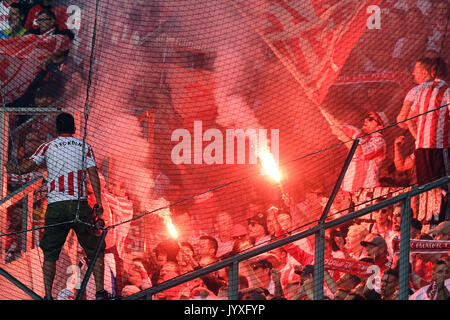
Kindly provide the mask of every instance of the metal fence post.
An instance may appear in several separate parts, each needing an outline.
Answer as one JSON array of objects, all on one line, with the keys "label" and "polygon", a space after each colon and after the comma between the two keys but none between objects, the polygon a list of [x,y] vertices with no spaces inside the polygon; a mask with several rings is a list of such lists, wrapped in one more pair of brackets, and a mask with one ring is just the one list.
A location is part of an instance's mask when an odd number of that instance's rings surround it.
[{"label": "metal fence post", "polygon": [[[8,159],[9,130],[9,125],[8,120],[9,116],[7,111],[2,110],[0,113],[0,178],[0,193],[3,200],[7,195],[7,175],[6,168],[4,165]],[[0,210],[0,233],[4,233],[7,229],[6,227],[8,222],[7,213],[7,209],[3,209],[5,210]],[[0,237],[0,261],[4,261],[5,256],[5,252],[6,246],[5,237]]]},{"label": "metal fence post", "polygon": [[0,275],[1,275],[11,282],[35,300],[42,300],[42,298],[20,281],[5,270],[4,269],[0,267]]},{"label": "metal fence post", "polygon": [[[28,210],[29,208],[28,203],[29,195],[27,194],[23,197],[22,210],[22,230],[27,230],[28,226]],[[23,232],[21,235],[22,240],[21,249],[24,252],[28,251],[27,250],[27,232]]]},{"label": "metal fence post", "polygon": [[231,300],[238,300],[239,289],[238,286],[239,282],[238,281],[238,261],[233,261],[229,268],[228,275],[228,299]]},{"label": "metal fence post", "polygon": [[102,230],[102,232],[97,249],[93,258],[83,279],[80,289],[76,298],[76,300],[80,300],[83,295],[87,285],[90,276],[96,263],[97,259],[99,255],[107,233],[109,229],[107,228]]},{"label": "metal fence post", "polygon": [[410,252],[410,234],[411,212],[411,197],[406,197],[408,198],[402,200],[401,219],[401,232],[400,247],[399,270],[399,300],[408,300],[409,292],[409,282],[410,264],[409,260]]},{"label": "metal fence post", "polygon": [[9,136],[9,112],[2,110],[0,113],[0,133],[1,137],[0,148],[0,166],[1,198],[6,197],[7,193],[7,174],[6,169],[4,165],[8,160]]},{"label": "metal fence post", "polygon": [[359,143],[359,138],[355,139],[350,149],[343,166],[341,170],[337,180],[334,186],[331,194],[323,211],[321,215],[320,222],[321,223],[323,223],[327,217],[336,196],[340,189],[343,180],[356,151]]},{"label": "metal fence post", "polygon": [[359,143],[359,139],[355,139],[348,153],[344,164],[342,168],[338,178],[335,184],[332,192],[318,222],[319,230],[315,235],[315,260],[314,271],[314,300],[323,300],[324,266],[325,238],[325,232],[324,223],[327,217],[336,196],[340,189],[343,180],[350,164],[357,149]]},{"label": "metal fence post", "polygon": [[323,227],[323,223],[319,223],[320,230],[316,232],[315,237],[315,242],[314,277],[314,300],[322,300],[323,298],[324,269],[324,265],[325,233],[325,228]]}]

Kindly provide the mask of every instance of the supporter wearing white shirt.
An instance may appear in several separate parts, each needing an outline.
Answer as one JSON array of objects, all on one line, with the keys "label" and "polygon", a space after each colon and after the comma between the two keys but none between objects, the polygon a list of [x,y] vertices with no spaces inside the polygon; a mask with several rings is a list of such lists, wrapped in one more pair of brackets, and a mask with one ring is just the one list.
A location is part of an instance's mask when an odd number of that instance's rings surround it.
[{"label": "supporter wearing white shirt", "polygon": [[448,300],[450,297],[449,290],[450,292],[450,269],[446,262],[440,259],[436,264],[433,270],[432,283],[429,285],[422,287],[409,297],[409,300]]},{"label": "supporter wearing white shirt", "polygon": [[[71,136],[75,131],[75,122],[73,116],[67,113],[60,113],[56,119],[56,128],[59,136],[52,140],[41,145],[35,153],[26,161],[19,166],[8,162],[5,166],[8,172],[12,173],[21,174],[33,171],[41,164],[45,163],[48,174],[47,179],[48,183],[47,208],[45,218],[45,225],[63,224],[73,220],[77,216],[83,221],[87,222],[91,218],[92,208],[88,205],[86,191],[85,174],[88,173],[94,192],[98,207],[97,211],[98,217],[102,217],[103,211],[100,184],[97,168],[92,150],[88,144],[79,139]],[[93,232],[88,230],[89,226],[82,224],[71,224],[61,229],[45,228],[40,245],[44,254],[43,269],[45,289],[45,300],[52,300],[52,290],[57,261],[69,231],[73,228],[81,245],[89,259],[92,259],[97,249],[100,237]],[[93,270],[98,299],[108,299],[108,294],[104,289],[104,244]]]},{"label": "supporter wearing white shirt", "polygon": [[356,151],[344,177],[341,188],[345,192],[354,192],[362,188],[373,188],[379,186],[379,171],[386,154],[386,143],[383,134],[380,130],[388,125],[388,119],[384,112],[378,111],[370,111],[365,118],[361,130],[351,125],[343,124],[325,110],[321,109],[322,113],[330,124],[331,130],[338,140],[345,142],[345,146],[350,149],[352,145],[351,140],[360,137],[360,141],[357,147]]},{"label": "supporter wearing white shirt", "polygon": [[9,29],[9,27],[8,18],[11,4],[19,2],[20,1],[14,0],[2,0],[0,4],[0,30],[4,30]]}]

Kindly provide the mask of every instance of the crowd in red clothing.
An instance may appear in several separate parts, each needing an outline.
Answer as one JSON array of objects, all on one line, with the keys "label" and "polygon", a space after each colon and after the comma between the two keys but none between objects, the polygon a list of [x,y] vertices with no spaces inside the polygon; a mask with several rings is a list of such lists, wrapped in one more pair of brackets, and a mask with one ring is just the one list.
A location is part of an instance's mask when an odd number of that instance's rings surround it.
[{"label": "crowd in red clothing", "polygon": [[[177,240],[164,236],[155,236],[151,249],[139,254],[130,253],[126,246],[126,239],[130,229],[128,224],[118,227],[107,238],[107,252],[112,254],[116,262],[114,292],[118,295],[127,296],[220,260],[293,233],[319,214],[327,200],[322,189],[316,185],[307,190],[305,197],[284,207],[276,203],[251,203],[244,218],[237,221],[234,216],[225,210],[217,212],[214,217],[213,230],[203,231],[201,222],[189,210],[176,208],[171,212],[174,223],[181,232]],[[326,265],[324,298],[337,300],[378,299],[388,300],[397,298],[399,273],[396,243],[400,237],[400,206],[394,206],[376,211],[370,219],[357,220],[327,231],[325,253]],[[382,8],[390,28],[381,29],[390,37],[377,37],[393,48],[390,57],[399,63],[389,65],[393,70],[387,70],[385,57],[372,48],[381,44],[373,40],[374,33],[367,32],[349,59],[349,64],[359,64],[361,71],[379,73],[410,70],[417,62],[423,70],[427,64],[432,65],[436,60],[418,60],[420,52],[438,52],[443,46],[443,19],[435,19],[424,31],[402,36],[389,30],[397,29],[397,22],[406,21],[413,28],[422,27],[417,22],[432,18],[443,9],[443,1],[405,1],[387,1],[390,5]],[[308,237],[239,264],[239,299],[273,299],[304,300],[313,298],[314,266],[314,237]],[[3,38],[33,34],[64,34],[73,39],[73,35],[67,27],[67,8],[56,1],[3,1],[4,8],[9,8],[8,17],[0,20],[9,24],[2,34]],[[59,52],[48,57],[42,68],[30,86],[21,97],[11,103],[9,107],[49,107],[64,95],[67,81],[77,76],[69,52]],[[448,296],[449,280],[449,265],[448,252],[434,253],[412,253],[411,258],[410,299],[436,299]],[[155,298],[160,300],[181,299],[226,299],[228,291],[228,270],[224,269],[158,294]],[[398,136],[394,144],[394,159],[385,176],[379,176],[379,186],[399,187],[410,186],[417,181],[416,171],[411,156],[404,156],[401,151],[405,144],[404,136]],[[51,121],[52,117],[33,119],[28,115],[12,119],[12,131],[26,122],[35,127],[22,136],[18,130],[14,156],[19,160],[27,158],[39,144],[55,134],[46,130],[45,121]],[[449,240],[448,217],[444,210],[431,218],[411,211],[411,238],[426,241]],[[105,210],[108,225],[115,225],[133,217],[132,203],[127,197],[122,187],[104,184]],[[419,99],[422,87],[405,97],[405,112],[397,121],[408,119],[409,111],[420,112]],[[352,195],[347,192],[340,192],[331,213],[348,212],[351,207]],[[32,176],[9,176],[10,190],[14,190],[31,180]],[[437,78],[443,82],[438,85],[446,86],[444,77],[434,77],[431,86]],[[430,82],[431,68],[428,75],[419,84]],[[15,225],[12,231],[20,227],[20,221],[11,220]],[[402,129],[410,129],[412,135],[418,133],[406,125]],[[164,224],[155,224],[154,228],[164,229]],[[353,265],[351,272],[342,265]],[[20,250],[20,243],[16,243],[15,250]],[[444,195],[441,202],[449,201]],[[446,98],[444,89],[441,98]],[[349,70],[344,68],[343,75]]]},{"label": "crowd in red clothing", "polygon": [[[134,256],[129,268],[135,268],[136,264],[144,266],[138,276],[134,270],[129,271],[133,276],[131,281],[127,269],[125,273],[127,279],[119,292],[126,296],[221,260],[282,238],[291,234],[299,226],[292,220],[293,216],[302,215],[301,211],[291,211],[271,206],[266,209],[259,205],[260,210],[255,215],[249,208],[247,220],[236,223],[231,214],[224,211],[216,213],[213,233],[208,234],[201,229],[201,225],[195,223],[187,210],[173,210],[173,220],[179,231],[179,238],[175,240],[169,237],[155,242],[152,252]],[[384,208],[374,213],[374,220],[359,219],[327,231],[325,249],[325,271],[324,294],[325,299],[343,300],[393,300],[398,298],[400,220],[401,206]],[[310,236],[266,253],[239,264],[239,289],[240,299],[271,299],[304,300],[313,299],[314,249],[314,237]],[[418,292],[431,285],[439,284],[439,295],[443,289],[443,284],[449,287],[449,260],[448,251],[429,253],[416,253],[412,250],[410,265],[410,297],[415,298]],[[194,280],[158,294],[153,298],[162,300],[171,299],[228,299],[228,267],[205,277]],[[431,242],[437,240],[449,240],[448,221],[427,232],[418,219],[411,218],[410,239],[427,240]],[[419,299],[434,299],[426,294]],[[155,225],[155,228],[165,229],[163,225]]]}]

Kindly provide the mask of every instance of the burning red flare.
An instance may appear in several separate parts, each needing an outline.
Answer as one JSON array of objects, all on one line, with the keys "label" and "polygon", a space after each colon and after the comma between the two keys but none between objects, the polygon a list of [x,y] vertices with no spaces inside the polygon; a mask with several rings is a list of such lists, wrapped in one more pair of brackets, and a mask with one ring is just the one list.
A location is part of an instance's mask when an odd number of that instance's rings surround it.
[{"label": "burning red flare", "polygon": [[281,182],[281,174],[273,155],[267,150],[263,149],[259,151],[258,156],[260,160],[263,171],[268,175],[274,180],[277,182]]}]

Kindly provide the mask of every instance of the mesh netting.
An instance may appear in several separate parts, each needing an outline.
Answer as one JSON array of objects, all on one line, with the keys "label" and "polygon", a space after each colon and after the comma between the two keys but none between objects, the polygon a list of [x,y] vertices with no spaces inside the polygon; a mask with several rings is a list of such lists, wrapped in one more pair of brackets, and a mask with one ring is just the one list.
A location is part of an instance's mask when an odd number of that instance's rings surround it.
[{"label": "mesh netting", "polygon": [[[0,72],[2,107],[2,185],[0,247],[2,273],[0,299],[35,299],[10,279],[11,275],[40,297],[45,296],[43,275],[44,253],[39,246],[44,232],[50,233],[59,226],[44,221],[49,203],[74,200],[73,219],[80,217],[85,200],[92,209],[97,202],[89,169],[95,164],[99,177],[105,225],[104,289],[117,296],[128,296],[213,263],[317,225],[341,173],[353,142],[358,138],[358,146],[325,220],[329,221],[411,190],[424,181],[416,169],[415,151],[422,148],[448,150],[448,105],[450,98],[446,77],[430,73],[450,59],[448,25],[450,8],[447,1],[324,1],[244,0],[199,1],[24,1],[10,7],[9,0],[0,3]],[[399,276],[397,242],[400,237],[399,206],[370,213],[326,232],[325,260],[326,281],[325,297],[342,300],[351,290],[367,299],[390,299],[396,295],[382,288],[383,271],[390,269],[391,281]],[[314,264],[314,235],[241,264],[239,278],[240,299],[276,298],[312,300],[311,269],[304,266]],[[71,229],[58,258],[52,296],[63,300],[76,298],[91,261]],[[440,187],[411,199],[413,227],[430,245],[444,238],[426,233],[448,218],[448,199]],[[227,299],[228,272],[227,268],[155,295],[153,299]],[[412,292],[434,283],[431,253],[411,250]],[[75,126],[73,138],[79,149],[60,149],[52,159],[44,153],[63,141],[55,123],[62,111],[73,115]],[[419,131],[433,120],[444,134],[441,146],[415,146],[414,123]],[[359,244],[369,234],[379,234],[386,244],[387,261],[374,260],[374,253]],[[31,168],[29,173],[5,171],[7,162],[16,168],[36,160],[39,155],[42,165]],[[82,299],[94,299],[99,288],[91,275]],[[449,174],[441,161],[424,182],[430,182]],[[414,87],[422,83],[432,83],[433,77],[442,80],[433,87]],[[67,220],[85,226],[93,234],[92,223]],[[432,253],[443,259],[448,253],[447,249]],[[87,183],[86,194],[81,194],[83,180]],[[428,109],[421,108],[427,98]]]}]

